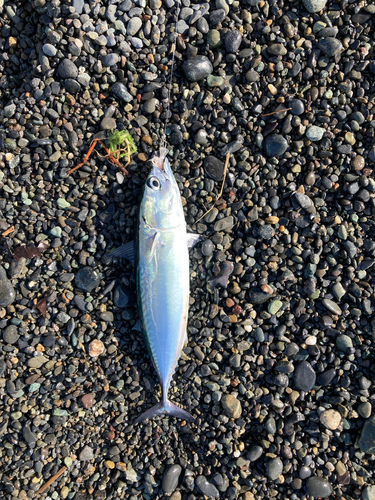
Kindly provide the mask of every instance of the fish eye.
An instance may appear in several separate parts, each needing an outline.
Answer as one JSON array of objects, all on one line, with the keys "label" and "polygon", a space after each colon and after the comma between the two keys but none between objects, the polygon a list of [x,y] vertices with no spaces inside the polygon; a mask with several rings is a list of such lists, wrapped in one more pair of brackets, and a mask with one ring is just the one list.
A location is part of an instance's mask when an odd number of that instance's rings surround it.
[{"label": "fish eye", "polygon": [[153,176],[154,177],[150,177],[147,181],[147,186],[152,189],[154,190],[158,190],[161,189],[161,185],[159,179]]}]

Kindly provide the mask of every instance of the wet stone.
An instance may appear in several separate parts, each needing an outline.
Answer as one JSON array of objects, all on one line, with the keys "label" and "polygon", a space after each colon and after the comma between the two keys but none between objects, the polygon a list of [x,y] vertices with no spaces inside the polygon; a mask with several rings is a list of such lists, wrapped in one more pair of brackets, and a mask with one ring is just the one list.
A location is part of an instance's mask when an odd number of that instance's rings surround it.
[{"label": "wet stone", "polygon": [[214,156],[207,156],[204,162],[204,167],[205,171],[210,178],[216,181],[220,181],[222,179],[224,170],[224,166],[223,162],[218,159]]},{"label": "wet stone", "polygon": [[98,273],[93,269],[89,267],[84,267],[78,271],[75,277],[76,286],[80,289],[87,292],[91,292],[99,285],[100,281],[100,277]]},{"label": "wet stone", "polygon": [[61,78],[65,79],[76,78],[78,75],[78,69],[76,65],[69,59],[63,59],[61,63],[59,64],[58,68],[58,72]]},{"label": "wet stone", "polygon": [[319,12],[324,9],[324,8],[326,4],[327,0],[303,0],[303,3],[305,7],[310,13],[314,13]]},{"label": "wet stone", "polygon": [[278,134],[271,134],[266,137],[265,142],[265,151],[268,157],[278,157],[284,154],[288,147],[288,143],[285,138]]},{"label": "wet stone", "polygon": [[258,230],[259,237],[264,239],[266,240],[268,240],[272,239],[275,233],[275,229],[270,225],[262,225],[264,226],[260,226]]},{"label": "wet stone", "polygon": [[318,48],[322,50],[326,56],[331,57],[333,57],[341,53],[341,52],[343,48],[341,42],[335,38],[331,37],[326,37],[328,38],[321,38],[318,43]]},{"label": "wet stone", "polygon": [[131,293],[130,289],[123,284],[121,284],[115,288],[113,294],[113,300],[116,307],[123,308],[130,306],[132,303],[131,297]]},{"label": "wet stone", "polygon": [[211,484],[204,476],[201,475],[196,478],[195,482],[196,488],[200,491],[202,495],[204,495],[209,498],[219,498],[219,492],[215,485]]},{"label": "wet stone", "polygon": [[309,392],[314,386],[316,381],[316,375],[314,370],[310,363],[306,361],[303,361],[298,364],[294,373],[294,379],[297,389],[302,390],[305,392]]},{"label": "wet stone", "polygon": [[318,376],[318,384],[324,386],[328,386],[332,381],[336,375],[336,370],[333,368],[331,368],[322,373]]},{"label": "wet stone", "polygon": [[14,325],[8,325],[3,332],[3,339],[5,343],[10,344],[14,344],[18,341],[19,337],[18,331],[16,326]]},{"label": "wet stone", "polygon": [[336,345],[339,350],[340,351],[344,353],[348,353],[350,352],[353,345],[352,339],[349,336],[342,334],[336,338]]},{"label": "wet stone", "polygon": [[201,250],[203,255],[208,256],[212,255],[214,248],[214,246],[211,240],[205,240],[202,244]]},{"label": "wet stone", "polygon": [[341,416],[339,412],[333,409],[329,409],[321,413],[320,418],[320,422],[327,428],[333,431],[337,429],[340,426],[341,422]]},{"label": "wet stone", "polygon": [[215,29],[210,29],[207,36],[207,42],[209,46],[209,47],[213,49],[218,47],[221,43],[220,33],[219,31]]},{"label": "wet stone", "polygon": [[366,419],[370,417],[371,415],[372,407],[370,402],[367,402],[360,404],[358,408],[358,412],[362,417]]},{"label": "wet stone", "polygon": [[5,307],[13,303],[15,299],[15,291],[10,281],[8,280],[7,275],[3,267],[0,265],[0,307]]},{"label": "wet stone", "polygon": [[116,82],[111,88],[113,95],[127,103],[128,103],[132,102],[134,98],[133,97],[128,91],[124,84],[120,82]]},{"label": "wet stone", "polygon": [[283,470],[283,464],[280,458],[277,457],[272,459],[267,463],[267,475],[270,480],[275,481],[281,474]]},{"label": "wet stone", "polygon": [[324,128],[313,125],[314,126],[309,127],[306,132],[306,136],[312,141],[319,141],[322,139],[325,132],[325,130]]},{"label": "wet stone", "polygon": [[325,498],[330,496],[332,492],[332,488],[330,484],[327,479],[317,476],[313,476],[308,479],[306,485],[306,492],[313,497],[321,498]]},{"label": "wet stone", "polygon": [[65,82],[65,87],[68,92],[72,94],[75,94],[79,92],[81,88],[81,86],[76,80],[72,79],[67,79]]},{"label": "wet stone", "polygon": [[37,439],[36,435],[32,432],[29,425],[25,425],[23,428],[23,436],[30,448],[34,448],[36,444]]},{"label": "wet stone", "polygon": [[224,411],[228,416],[228,417],[236,419],[240,417],[242,412],[241,402],[235,397],[231,395],[224,395],[221,400]]},{"label": "wet stone", "polygon": [[305,110],[304,104],[301,100],[297,99],[294,99],[289,102],[289,106],[287,107],[291,107],[291,113],[298,116],[303,114]]},{"label": "wet stone", "polygon": [[173,464],[167,469],[164,475],[162,485],[163,491],[168,495],[172,494],[176,488],[178,484],[179,478],[182,470],[181,466],[177,464]]},{"label": "wet stone", "polygon": [[225,37],[225,44],[226,52],[230,54],[236,53],[241,45],[242,37],[241,33],[237,30],[229,30]]},{"label": "wet stone", "polygon": [[365,453],[375,453],[375,415],[372,416],[365,421],[361,434],[361,435],[358,441],[358,444],[361,450]]},{"label": "wet stone", "polygon": [[205,56],[201,55],[197,55],[188,59],[184,64],[183,69],[186,77],[189,81],[196,82],[205,79],[208,75],[212,73],[213,67],[209,59]]},{"label": "wet stone", "polygon": [[263,453],[263,449],[262,447],[258,445],[254,445],[250,450],[249,454],[248,455],[248,459],[252,462],[253,462],[259,459]]},{"label": "wet stone", "polygon": [[226,217],[217,221],[214,226],[214,230],[217,232],[224,231],[228,230],[232,228],[234,224],[234,220],[233,216],[230,216]]}]

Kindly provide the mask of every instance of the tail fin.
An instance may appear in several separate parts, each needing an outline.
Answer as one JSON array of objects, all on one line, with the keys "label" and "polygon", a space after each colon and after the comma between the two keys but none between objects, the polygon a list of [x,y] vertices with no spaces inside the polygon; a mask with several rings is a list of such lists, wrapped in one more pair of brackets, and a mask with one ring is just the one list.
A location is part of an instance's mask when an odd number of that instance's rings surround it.
[{"label": "tail fin", "polygon": [[150,419],[156,416],[163,415],[167,415],[172,416],[186,420],[191,422],[195,422],[194,417],[184,410],[167,400],[158,403],[154,406],[140,415],[134,422],[136,424],[142,422],[147,419]]}]

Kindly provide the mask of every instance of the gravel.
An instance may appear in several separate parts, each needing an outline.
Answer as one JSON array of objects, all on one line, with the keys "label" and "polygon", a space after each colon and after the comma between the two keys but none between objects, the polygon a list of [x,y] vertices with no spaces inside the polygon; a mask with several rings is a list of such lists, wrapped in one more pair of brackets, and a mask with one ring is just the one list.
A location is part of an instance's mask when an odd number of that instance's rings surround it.
[{"label": "gravel", "polygon": [[[203,2],[150,0],[26,2],[12,0],[1,2],[0,98],[0,497],[8,500],[25,499],[114,500],[144,498],[197,499],[203,497],[245,500],[319,498],[374,498],[372,464],[375,456],[374,373],[375,166],[374,4],[309,0],[295,3],[252,0]],[[190,253],[191,284],[188,339],[172,383],[170,399],[195,415],[196,425],[163,416],[136,427],[133,420],[143,406],[155,404],[159,398],[156,377],[137,325],[136,288],[132,263],[107,257],[111,250],[135,238],[137,207],[149,168],[148,161],[162,144],[164,132],[183,200],[188,231],[202,234],[202,240]],[[70,175],[69,170],[83,161],[94,138],[105,140],[113,129],[130,131],[138,149],[124,175],[109,162],[99,144],[84,166]],[[35,492],[64,466],[68,468],[42,495]],[[172,62],[172,43],[176,48],[169,109],[168,90]],[[221,194],[226,154],[231,153]]]}]

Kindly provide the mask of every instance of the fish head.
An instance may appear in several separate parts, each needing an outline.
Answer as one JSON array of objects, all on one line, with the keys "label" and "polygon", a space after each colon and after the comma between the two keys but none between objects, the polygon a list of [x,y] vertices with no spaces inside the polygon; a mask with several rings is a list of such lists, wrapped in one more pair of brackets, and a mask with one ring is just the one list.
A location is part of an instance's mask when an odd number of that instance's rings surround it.
[{"label": "fish head", "polygon": [[153,167],[146,181],[143,197],[140,209],[140,218],[149,226],[156,229],[171,229],[179,226],[184,217],[179,189],[170,165],[168,159],[161,156],[157,156],[152,159]]}]

